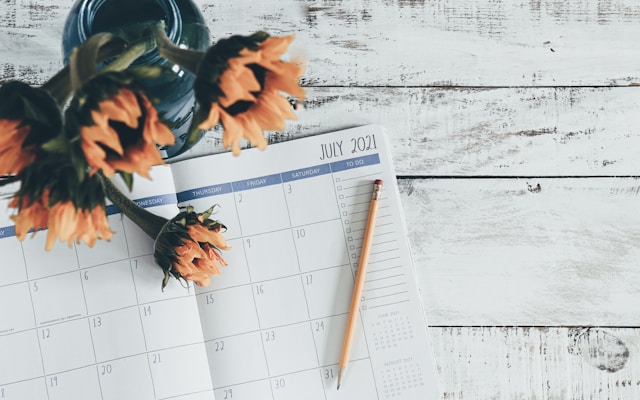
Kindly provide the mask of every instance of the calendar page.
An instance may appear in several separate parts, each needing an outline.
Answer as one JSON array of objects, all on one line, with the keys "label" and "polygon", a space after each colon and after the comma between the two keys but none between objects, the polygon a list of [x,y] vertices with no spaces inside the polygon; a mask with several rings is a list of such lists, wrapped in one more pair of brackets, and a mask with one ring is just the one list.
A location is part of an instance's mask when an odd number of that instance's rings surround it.
[{"label": "calendar page", "polygon": [[[197,304],[193,288],[183,287],[174,279],[162,292],[161,285],[163,273],[153,260],[153,241],[128,219],[109,206],[109,223],[115,234],[110,242],[100,241],[91,249],[82,243],[69,248],[66,243],[56,243],[52,251],[45,252],[46,230],[29,236],[22,242],[18,241],[8,211],[0,213],[0,304],[0,400],[136,400],[171,399],[200,400],[213,398],[212,386]],[[178,212],[170,167],[154,167],[151,181],[138,177],[131,197],[154,213],[170,218]],[[5,211],[9,200],[4,195],[0,197],[0,208]],[[8,194],[17,188],[3,188]]]},{"label": "calendar page", "polygon": [[[205,288],[197,288],[196,295],[215,397],[219,400],[292,399],[298,400],[377,399],[427,400],[440,398],[421,303],[386,136],[379,126],[367,126],[273,145],[264,150],[245,150],[237,158],[228,153],[180,162],[172,165],[179,204],[194,206],[198,212],[216,205],[214,216],[228,227],[226,236],[232,249],[224,254],[229,266]],[[374,179],[382,179],[384,183],[350,363],[340,389],[336,390],[339,360]]]}]

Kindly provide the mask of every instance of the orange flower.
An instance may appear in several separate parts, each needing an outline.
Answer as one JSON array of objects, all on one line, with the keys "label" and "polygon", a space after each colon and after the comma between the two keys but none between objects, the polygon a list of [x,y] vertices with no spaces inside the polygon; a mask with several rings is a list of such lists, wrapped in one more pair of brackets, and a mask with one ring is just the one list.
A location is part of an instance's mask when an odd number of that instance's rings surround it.
[{"label": "orange flower", "polygon": [[52,249],[57,237],[61,241],[67,241],[70,248],[74,240],[78,243],[83,241],[92,248],[97,239],[109,240],[113,234],[109,227],[105,208],[99,205],[90,210],[78,209],[71,200],[59,202],[49,208],[50,189],[46,189],[41,197],[31,202],[25,197],[20,201],[18,197],[13,197],[9,207],[19,209],[18,213],[10,217],[15,223],[16,235],[19,240],[23,240],[28,232],[33,228],[33,234],[40,230],[48,229],[45,249],[48,251]]},{"label": "orange flower", "polygon": [[8,81],[0,86],[0,175],[16,175],[46,152],[52,150],[46,148],[52,140],[62,133],[62,116],[60,108],[51,95],[41,87],[34,87],[19,81]]},{"label": "orange flower", "polygon": [[173,264],[175,271],[184,279],[193,281],[200,286],[208,286],[210,283],[210,276],[220,275],[220,266],[228,266],[217,249],[224,250],[229,250],[225,239],[219,232],[219,228],[215,230],[211,230],[201,225],[191,225],[186,228],[191,239],[185,239],[184,244],[176,247],[175,252],[177,257]]},{"label": "orange flower", "polygon": [[81,146],[91,170],[91,175],[101,169],[106,176],[111,176],[117,171],[137,173],[148,178],[151,166],[164,163],[156,145],[169,145],[175,143],[175,138],[167,126],[160,122],[157,112],[148,99],[143,95],[126,88],[120,88],[117,94],[98,103],[99,110],[91,110],[91,115],[94,125],[82,126],[80,130]]},{"label": "orange flower", "polygon": [[33,162],[36,157],[37,148],[35,144],[28,145],[23,147],[23,144],[30,131],[30,127],[22,124],[20,120],[14,120],[0,119],[0,175],[17,174],[25,167]]},{"label": "orange flower", "polygon": [[[202,105],[210,108],[207,117],[197,127],[206,130],[221,122],[224,128],[223,145],[226,149],[231,147],[234,155],[239,155],[241,139],[246,139],[254,146],[264,150],[267,144],[263,130],[284,130],[286,119],[296,119],[289,102],[279,92],[285,92],[296,97],[303,99],[306,92],[299,86],[298,82],[304,71],[304,67],[293,63],[281,61],[280,57],[285,53],[294,36],[268,38],[257,45],[255,49],[244,48],[227,61],[228,67],[218,76],[216,91],[222,93],[208,105]],[[213,46],[207,56],[215,60],[218,56],[217,47]],[[201,93],[200,100],[212,97]],[[227,50],[223,47],[219,51],[223,53]],[[196,92],[204,90],[196,86]],[[204,64],[208,62],[205,56]]]},{"label": "orange flower", "polygon": [[49,198],[49,191],[47,190],[41,197],[31,201],[29,197],[24,197],[21,202],[18,196],[14,197],[8,206],[11,208],[19,208],[18,214],[11,217],[15,224],[15,229],[16,235],[21,242],[25,238],[27,233],[33,228],[33,235],[40,230],[46,229],[49,212],[48,206]]},{"label": "orange flower", "polygon": [[221,273],[220,267],[228,266],[220,254],[220,250],[229,250],[224,237],[219,231],[225,226],[216,221],[208,219],[212,212],[212,208],[200,214],[194,212],[190,206],[186,211],[180,213],[167,223],[156,239],[154,255],[156,261],[165,271],[164,287],[168,280],[170,274],[179,279],[190,280],[201,286],[208,286],[210,282],[210,277]]}]

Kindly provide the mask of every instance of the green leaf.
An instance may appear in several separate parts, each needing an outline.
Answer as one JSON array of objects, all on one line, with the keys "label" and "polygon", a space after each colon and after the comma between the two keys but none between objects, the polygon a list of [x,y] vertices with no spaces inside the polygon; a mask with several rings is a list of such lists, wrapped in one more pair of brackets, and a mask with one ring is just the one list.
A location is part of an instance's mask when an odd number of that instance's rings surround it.
[{"label": "green leaf", "polygon": [[121,171],[118,171],[118,173],[126,185],[128,190],[132,192],[133,184],[133,174]]},{"label": "green leaf", "polygon": [[48,152],[61,153],[67,153],[69,149],[69,144],[66,137],[64,135],[60,135],[42,144],[42,149]]},{"label": "green leaf", "polygon": [[69,58],[70,64],[70,68],[71,86],[73,90],[77,90],[89,79],[97,73],[97,67],[100,61],[98,56],[105,53],[100,50],[105,46],[112,46],[114,42],[122,41],[109,33],[98,33],[87,40],[81,45],[75,48],[72,52]]}]

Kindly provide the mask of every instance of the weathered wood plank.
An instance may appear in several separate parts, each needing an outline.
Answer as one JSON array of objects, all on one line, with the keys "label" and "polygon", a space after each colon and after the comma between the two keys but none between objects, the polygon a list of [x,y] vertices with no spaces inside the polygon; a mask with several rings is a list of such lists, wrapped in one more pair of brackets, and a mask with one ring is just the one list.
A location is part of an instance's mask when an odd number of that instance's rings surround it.
[{"label": "weathered wood plank", "polygon": [[[640,81],[636,40],[640,33],[640,6],[633,0],[567,1],[559,2],[552,0],[524,2],[468,0],[411,1],[363,0],[307,1],[287,0],[215,2],[208,0],[198,0],[215,38],[262,29],[278,34],[298,34],[293,52],[308,60],[308,72],[303,79],[308,85],[351,86],[528,86],[627,85]],[[18,78],[39,84],[59,66],[61,34],[64,20],[73,2],[56,0],[14,0],[0,2],[0,54],[4,55],[0,69],[0,80]]]},{"label": "weathered wood plank", "polygon": [[463,327],[459,328],[429,328],[439,375],[442,383],[442,400],[509,399],[584,400],[632,400],[640,397],[640,364],[637,357],[640,352],[640,331],[636,328],[628,329],[606,328],[560,328]]},{"label": "weathered wood plank", "polygon": [[[397,174],[405,175],[488,175],[492,176],[627,175],[640,175],[640,159],[637,155],[640,141],[640,88],[474,88],[463,89],[441,88],[310,88],[306,109],[298,114],[298,121],[291,123],[281,139],[334,130],[357,125],[376,123],[383,125],[389,132]],[[220,133],[212,131],[188,156],[209,153],[219,145]]]},{"label": "weathered wood plank", "polygon": [[593,178],[565,179],[430,179],[400,180],[400,186],[409,234],[428,320],[431,324],[446,326],[468,325],[583,326],[640,326],[638,299],[640,295],[640,245],[640,215],[638,211],[640,184],[638,179]]}]

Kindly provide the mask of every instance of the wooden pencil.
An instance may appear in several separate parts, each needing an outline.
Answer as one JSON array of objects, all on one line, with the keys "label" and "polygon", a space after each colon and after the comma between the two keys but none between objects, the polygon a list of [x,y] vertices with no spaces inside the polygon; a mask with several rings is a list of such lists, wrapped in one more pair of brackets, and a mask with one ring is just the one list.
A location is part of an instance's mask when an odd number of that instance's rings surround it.
[{"label": "wooden pencil", "polygon": [[339,389],[348,365],[353,338],[360,305],[362,291],[364,284],[369,255],[372,242],[379,200],[381,195],[382,185],[382,180],[377,179],[374,183],[362,246],[360,256],[354,289],[352,294],[351,305],[347,325],[345,331],[339,364],[337,387]]}]

